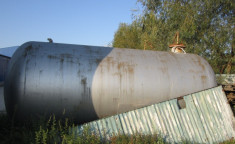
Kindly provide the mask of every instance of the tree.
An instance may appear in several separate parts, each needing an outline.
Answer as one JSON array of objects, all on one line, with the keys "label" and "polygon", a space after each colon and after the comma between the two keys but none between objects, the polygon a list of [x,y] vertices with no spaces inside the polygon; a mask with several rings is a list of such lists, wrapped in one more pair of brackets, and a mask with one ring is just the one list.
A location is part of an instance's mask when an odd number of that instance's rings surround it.
[{"label": "tree", "polygon": [[[234,38],[235,34],[235,28],[234,24],[235,18],[235,2],[230,0],[167,0],[169,1],[161,0],[138,0],[142,5],[144,9],[141,16],[133,20],[132,24],[121,24],[114,37],[114,46],[119,47],[125,47],[142,49],[163,50],[167,50],[170,43],[172,43],[172,38],[177,31],[179,31],[181,40],[186,46],[186,51],[189,53],[194,53],[204,57],[211,65],[216,73],[235,73],[235,69],[234,67],[235,63],[234,52],[235,42]],[[120,33],[125,34],[125,36],[121,35]]]},{"label": "tree", "polygon": [[139,49],[140,47],[140,40],[139,33],[140,35],[139,25],[138,27],[136,22],[135,24],[134,22],[130,25],[123,23],[120,24],[119,27],[118,31],[115,34],[113,44],[114,47],[125,48],[134,48]]}]

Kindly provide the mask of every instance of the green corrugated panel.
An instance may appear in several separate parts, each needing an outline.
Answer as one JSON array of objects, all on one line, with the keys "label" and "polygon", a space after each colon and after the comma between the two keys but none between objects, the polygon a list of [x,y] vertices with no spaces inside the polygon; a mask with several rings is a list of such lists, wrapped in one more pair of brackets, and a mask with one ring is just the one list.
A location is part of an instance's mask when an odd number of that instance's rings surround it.
[{"label": "green corrugated panel", "polygon": [[114,135],[124,134],[127,135],[132,135],[137,133],[146,134],[158,134],[162,136],[167,142],[173,143],[177,143],[185,141],[189,141],[193,143],[218,143],[233,138],[235,134],[233,127],[233,123],[234,117],[225,95],[222,90],[221,86],[214,88],[189,95],[183,97],[186,104],[186,108],[180,109],[178,105],[177,99],[175,99],[160,103],[152,105],[139,109],[117,115],[95,121],[79,126],[77,130],[80,135],[87,126],[91,132],[96,134],[102,138],[110,139]]}]

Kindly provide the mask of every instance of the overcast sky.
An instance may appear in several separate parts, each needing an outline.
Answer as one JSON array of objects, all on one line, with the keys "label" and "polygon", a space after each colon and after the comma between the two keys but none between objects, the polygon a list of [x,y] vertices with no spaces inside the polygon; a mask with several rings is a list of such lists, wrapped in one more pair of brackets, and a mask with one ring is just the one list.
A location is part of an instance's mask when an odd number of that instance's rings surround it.
[{"label": "overcast sky", "polygon": [[136,5],[136,0],[0,0],[0,48],[14,46],[18,46],[28,41],[47,41],[47,38],[52,38],[54,42],[63,43],[89,45],[106,46],[113,40],[114,33],[118,29],[119,23],[123,22],[127,23],[131,23],[132,19],[133,10],[141,7]]}]

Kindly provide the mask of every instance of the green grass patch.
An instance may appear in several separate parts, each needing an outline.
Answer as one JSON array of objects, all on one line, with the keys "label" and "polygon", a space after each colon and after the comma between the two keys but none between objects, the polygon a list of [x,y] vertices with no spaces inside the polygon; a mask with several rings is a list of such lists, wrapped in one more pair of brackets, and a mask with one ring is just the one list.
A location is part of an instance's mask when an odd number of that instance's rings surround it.
[{"label": "green grass patch", "polygon": [[138,134],[131,136],[122,135],[114,136],[109,139],[101,139],[98,135],[90,133],[89,128],[85,127],[82,133],[78,134],[75,129],[78,128],[74,124],[69,121],[69,119],[57,120],[53,115],[47,120],[40,118],[36,120],[35,119],[24,123],[17,123],[10,119],[5,115],[0,114],[0,119],[0,143],[6,144],[11,143],[26,144],[30,143],[37,144],[53,144],[57,143],[64,144],[99,144],[103,143],[120,144],[127,144],[144,143],[142,144],[151,143],[164,143],[162,138],[156,135],[150,136],[152,135],[144,135]]},{"label": "green grass patch", "polygon": [[[62,120],[56,120],[55,116],[51,116],[50,118],[46,120],[42,118],[35,120],[28,121],[24,123],[16,123],[10,119],[5,115],[0,114],[0,143],[3,144],[14,143],[21,144],[19,143],[26,144],[66,144],[102,144],[100,143],[114,144],[162,144],[166,143],[162,137],[156,134],[154,135],[148,135],[136,134],[128,136],[126,135],[120,135],[114,136],[108,139],[102,139],[97,135],[90,132],[88,127],[85,127],[82,133],[78,134],[76,131],[76,126],[71,122],[67,118]],[[226,144],[235,143],[235,140],[223,142]],[[190,142],[184,141],[181,143],[192,143]]]}]

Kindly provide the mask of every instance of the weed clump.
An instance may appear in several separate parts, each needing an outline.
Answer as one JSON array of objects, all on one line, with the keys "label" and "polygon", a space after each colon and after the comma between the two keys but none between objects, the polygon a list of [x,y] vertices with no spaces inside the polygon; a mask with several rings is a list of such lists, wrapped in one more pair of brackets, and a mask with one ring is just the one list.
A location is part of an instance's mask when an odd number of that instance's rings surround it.
[{"label": "weed clump", "polygon": [[[64,144],[101,144],[105,143],[110,144],[152,144],[162,144],[166,143],[161,136],[156,134],[152,135],[145,135],[138,133],[131,135],[126,135],[122,134],[114,135],[108,138],[101,138],[100,135],[93,133],[88,126],[84,127],[82,132],[80,133],[77,126],[76,126],[67,118],[61,120],[57,120],[53,114],[49,119],[41,118],[38,120],[32,120],[29,122],[21,123],[17,123],[10,119],[5,115],[0,114],[0,143],[6,144],[11,143],[23,144],[27,143],[28,144],[32,143],[39,144],[49,144],[53,143],[53,144],[57,143]],[[227,144],[231,143],[235,143],[234,140],[223,142]],[[189,142],[185,141],[181,143],[191,143]]]}]

